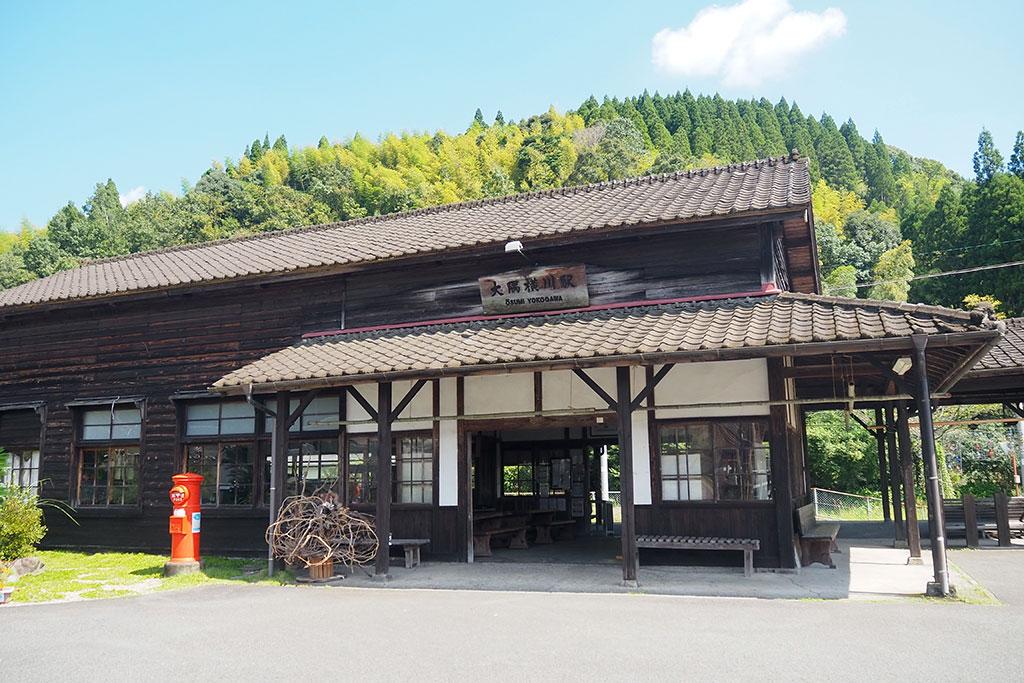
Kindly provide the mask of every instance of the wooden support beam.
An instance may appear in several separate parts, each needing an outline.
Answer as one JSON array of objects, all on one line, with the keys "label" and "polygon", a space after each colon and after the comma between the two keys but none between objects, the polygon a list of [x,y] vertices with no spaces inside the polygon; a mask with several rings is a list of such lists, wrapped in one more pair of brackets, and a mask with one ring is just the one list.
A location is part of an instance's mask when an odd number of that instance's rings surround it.
[{"label": "wooden support beam", "polygon": [[389,573],[390,553],[392,488],[392,422],[390,418],[392,413],[392,382],[380,382],[378,386],[377,425],[378,452],[377,457],[376,507],[375,528],[379,544],[375,564],[375,575],[385,579]]},{"label": "wooden support beam", "polygon": [[[785,568],[796,568],[794,512],[792,489],[792,474],[788,418],[789,408],[784,405],[774,405],[769,408],[769,421],[770,429],[769,438],[771,453],[772,496],[776,510],[776,521],[780,567]],[[787,398],[787,381],[782,374],[784,363],[783,359],[769,359],[767,363],[769,398],[774,400]]]},{"label": "wooden support beam", "polygon": [[[289,417],[287,407],[290,403],[290,394],[286,390],[277,394],[277,410],[274,417],[271,442],[271,455],[269,495],[269,524],[273,525],[276,521],[284,496],[288,445]],[[268,546],[268,574],[273,575],[277,564]]]},{"label": "wooden support beam", "polygon": [[1020,406],[1016,404],[1007,402],[1002,405],[1009,410],[1020,418],[1024,418],[1024,409]]},{"label": "wooden support beam", "polygon": [[[886,451],[884,430],[876,430],[874,434],[876,442],[879,472],[879,483],[882,500],[883,516],[884,521],[889,521],[891,518],[891,512],[889,495],[888,468],[886,462]],[[883,413],[881,408],[875,408],[875,421],[876,425],[884,425]]]},{"label": "wooden support beam", "polygon": [[979,531],[977,523],[977,514],[976,499],[972,494],[962,494],[962,501],[965,529],[965,540],[967,547],[975,548],[979,546]]},{"label": "wooden support beam", "polygon": [[411,402],[426,383],[429,380],[421,379],[414,383],[414,384],[394,408],[391,413],[390,418],[391,422],[397,420],[399,416]]},{"label": "wooden support beam", "polygon": [[929,507],[929,525],[934,574],[934,581],[928,584],[927,593],[944,597],[950,595],[950,586],[947,562],[941,487],[939,481],[929,382],[927,371],[926,347],[929,339],[924,335],[912,335],[912,342],[914,346],[913,371],[917,386],[916,392],[922,453],[926,470],[927,482],[926,489]]},{"label": "wooden support beam", "polygon": [[887,379],[893,382],[904,392],[910,394],[914,394],[914,388],[913,383],[908,381],[905,377],[896,373],[886,364],[872,357],[854,356],[862,359],[875,368]]},{"label": "wooden support beam", "polygon": [[897,406],[896,424],[900,458],[901,472],[907,533],[907,541],[912,563],[921,563],[921,542],[917,511],[916,493],[914,483],[914,460],[908,420],[908,408],[906,402],[899,402]]},{"label": "wooden support beam", "polygon": [[[833,364],[826,365],[799,365],[783,368],[783,376],[788,378],[807,379],[818,379],[839,378],[837,374],[838,366]],[[854,377],[860,378],[880,376],[880,374],[874,366],[866,363],[856,363],[851,366],[844,363],[842,368],[851,372]]]},{"label": "wooden support beam", "polygon": [[[585,370],[578,368],[573,368],[573,373],[590,388],[603,400],[607,403],[610,409],[618,411],[617,402],[592,378],[587,374]],[[628,366],[625,366],[627,371],[629,370]],[[617,372],[622,368],[616,368]],[[627,397],[631,396],[631,390]]]},{"label": "wooden support beam", "polygon": [[994,500],[996,518],[998,546],[1002,547],[1009,547],[1011,543],[1008,503],[1008,495],[1004,492],[1000,491],[995,493]]},{"label": "wooden support beam", "polygon": [[896,547],[901,547],[906,543],[907,531],[904,523],[902,505],[901,485],[902,477],[899,452],[897,448],[897,433],[894,407],[890,406],[883,409],[885,414],[887,451],[889,455],[889,478],[893,511],[894,529],[894,540]]},{"label": "wooden support beam", "polygon": [[623,583],[627,586],[637,586],[638,554],[636,538],[633,479],[633,452],[631,394],[631,376],[629,367],[617,367],[616,374],[617,401],[610,401],[616,405],[618,421],[620,461],[621,521],[621,532],[623,567]]},{"label": "wooden support beam", "polygon": [[642,403],[651,395],[656,387],[665,377],[675,364],[664,364],[661,369],[646,381],[644,389],[631,401],[630,406],[631,410],[635,410],[639,408]]},{"label": "wooden support beam", "polygon": [[349,385],[344,388],[369,416],[372,421],[377,422],[378,418],[377,410],[373,406],[361,393],[355,386]]},{"label": "wooden support beam", "polygon": [[279,407],[283,412],[287,413],[287,426],[289,430],[301,416],[305,410],[316,397],[319,394],[319,390],[313,390],[304,393],[295,410],[288,413],[288,409],[289,403]]}]

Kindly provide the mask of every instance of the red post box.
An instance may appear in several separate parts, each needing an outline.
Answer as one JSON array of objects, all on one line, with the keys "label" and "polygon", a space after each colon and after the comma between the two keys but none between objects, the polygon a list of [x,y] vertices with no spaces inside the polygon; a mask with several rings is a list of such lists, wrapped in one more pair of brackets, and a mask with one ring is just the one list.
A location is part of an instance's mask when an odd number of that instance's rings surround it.
[{"label": "red post box", "polygon": [[174,483],[169,492],[169,497],[173,507],[169,522],[169,530],[171,538],[171,557],[169,562],[165,564],[164,574],[168,576],[178,574],[195,572],[200,569],[201,487],[203,476],[193,473],[177,474],[172,477]]}]

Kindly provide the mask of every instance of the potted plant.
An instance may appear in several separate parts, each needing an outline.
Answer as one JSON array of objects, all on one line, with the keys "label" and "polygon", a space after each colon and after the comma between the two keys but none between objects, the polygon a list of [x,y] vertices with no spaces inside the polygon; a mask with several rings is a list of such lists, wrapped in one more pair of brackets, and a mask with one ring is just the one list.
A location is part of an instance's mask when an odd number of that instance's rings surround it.
[{"label": "potted plant", "polygon": [[0,605],[6,604],[11,601],[11,597],[14,591],[15,587],[6,583],[6,580],[10,573],[10,569],[8,565],[4,564],[0,564]]}]

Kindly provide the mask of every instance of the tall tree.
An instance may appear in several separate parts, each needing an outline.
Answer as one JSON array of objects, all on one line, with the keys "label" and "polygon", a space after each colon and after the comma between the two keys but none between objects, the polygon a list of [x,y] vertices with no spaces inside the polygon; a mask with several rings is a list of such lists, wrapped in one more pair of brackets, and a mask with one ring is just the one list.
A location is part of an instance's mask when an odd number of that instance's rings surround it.
[{"label": "tall tree", "polygon": [[873,273],[875,284],[869,291],[869,298],[891,301],[907,302],[910,289],[910,281],[914,276],[914,270],[915,264],[910,241],[903,241],[897,246],[883,253],[874,268]]},{"label": "tall tree", "polygon": [[892,202],[895,197],[897,189],[891,157],[888,149],[878,131],[875,130],[871,146],[865,149],[864,161],[865,167],[865,178],[868,183],[868,199],[888,204]]},{"label": "tall tree", "polygon": [[1024,178],[1024,131],[1017,131],[1012,153],[1008,166],[1008,171],[1021,178]]},{"label": "tall tree", "polygon": [[984,184],[990,181],[994,175],[1003,170],[1003,157],[995,146],[990,132],[986,129],[982,129],[978,139],[978,148],[973,157],[973,164],[976,180],[980,184]]}]

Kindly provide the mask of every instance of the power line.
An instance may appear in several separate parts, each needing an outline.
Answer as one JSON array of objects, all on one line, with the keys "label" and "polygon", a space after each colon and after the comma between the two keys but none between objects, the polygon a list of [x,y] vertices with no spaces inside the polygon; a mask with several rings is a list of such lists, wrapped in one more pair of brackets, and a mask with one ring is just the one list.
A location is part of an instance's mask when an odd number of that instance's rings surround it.
[{"label": "power line", "polygon": [[909,282],[948,276],[966,274],[977,272],[1013,267],[1024,266],[1024,260],[1020,261],[1009,262],[969,268],[915,276],[908,279],[898,278],[891,279],[859,284],[855,285],[858,289],[882,284],[886,284],[896,282]]},{"label": "power line", "polygon": [[925,252],[914,252],[919,256],[939,254],[961,251],[965,251],[1016,243],[1020,242],[1024,242],[1024,238],[1016,238],[1018,239],[1005,240],[950,248]]}]

